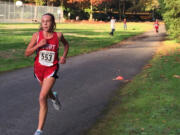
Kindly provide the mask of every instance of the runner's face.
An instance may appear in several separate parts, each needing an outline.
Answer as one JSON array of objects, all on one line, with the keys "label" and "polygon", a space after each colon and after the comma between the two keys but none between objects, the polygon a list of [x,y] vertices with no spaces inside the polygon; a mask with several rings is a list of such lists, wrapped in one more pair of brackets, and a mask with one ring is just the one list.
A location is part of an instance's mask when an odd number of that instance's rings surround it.
[{"label": "runner's face", "polygon": [[49,32],[50,29],[52,24],[51,18],[52,17],[48,15],[44,15],[42,18],[42,25],[43,31]]}]

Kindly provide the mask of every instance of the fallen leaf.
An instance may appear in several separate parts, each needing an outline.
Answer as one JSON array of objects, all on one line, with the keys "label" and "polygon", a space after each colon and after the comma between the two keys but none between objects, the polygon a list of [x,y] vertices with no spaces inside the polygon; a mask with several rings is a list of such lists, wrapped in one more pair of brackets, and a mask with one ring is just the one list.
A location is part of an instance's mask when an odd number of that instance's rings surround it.
[{"label": "fallen leaf", "polygon": [[143,78],[147,78],[148,76],[148,74],[144,74],[143,77]]},{"label": "fallen leaf", "polygon": [[146,69],[152,67],[152,64],[148,64],[144,66],[143,69]]},{"label": "fallen leaf", "polygon": [[180,79],[180,75],[173,75],[174,78],[176,78]]},{"label": "fallen leaf", "polygon": [[176,61],[179,62],[180,62],[180,58],[178,57],[176,57]]},{"label": "fallen leaf", "polygon": [[166,120],[161,121],[164,123],[166,123]]},{"label": "fallen leaf", "polygon": [[165,78],[165,76],[161,74],[160,76],[161,78]]},{"label": "fallen leaf", "polygon": [[142,131],[144,131],[144,128],[141,128]]}]

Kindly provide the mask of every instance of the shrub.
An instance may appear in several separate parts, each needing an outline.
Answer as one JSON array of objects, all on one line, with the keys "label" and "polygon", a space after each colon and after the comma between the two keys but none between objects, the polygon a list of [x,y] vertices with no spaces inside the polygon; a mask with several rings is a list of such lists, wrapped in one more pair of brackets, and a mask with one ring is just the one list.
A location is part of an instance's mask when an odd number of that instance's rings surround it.
[{"label": "shrub", "polygon": [[170,36],[171,37],[178,40],[180,43],[180,0],[159,0],[159,1],[161,5],[161,9],[164,21],[165,21],[166,27]]}]

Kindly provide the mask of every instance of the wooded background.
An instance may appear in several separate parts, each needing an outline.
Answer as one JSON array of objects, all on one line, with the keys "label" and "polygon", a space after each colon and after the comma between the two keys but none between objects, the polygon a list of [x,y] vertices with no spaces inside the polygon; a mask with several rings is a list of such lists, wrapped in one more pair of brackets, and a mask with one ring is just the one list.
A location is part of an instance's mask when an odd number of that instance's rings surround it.
[{"label": "wooded background", "polygon": [[[166,25],[168,32],[171,36],[173,38],[180,40],[180,0],[20,0],[25,4],[27,4],[39,6],[41,5],[46,6],[50,6],[61,7],[62,10],[63,8],[64,18],[67,19],[77,19],[77,15],[79,20],[94,20],[109,21],[112,16],[113,16],[117,19],[116,20],[120,21],[124,18],[127,18],[128,21],[153,21],[156,19],[163,19]],[[0,0],[3,1],[15,2],[18,0]]]}]

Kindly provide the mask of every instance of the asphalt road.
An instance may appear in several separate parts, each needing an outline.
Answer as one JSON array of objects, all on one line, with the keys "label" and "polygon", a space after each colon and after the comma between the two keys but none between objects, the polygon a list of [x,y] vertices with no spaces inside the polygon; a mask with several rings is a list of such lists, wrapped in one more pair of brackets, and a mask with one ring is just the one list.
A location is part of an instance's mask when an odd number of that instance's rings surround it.
[{"label": "asphalt road", "polygon": [[[44,135],[80,135],[95,123],[96,119],[100,117],[105,107],[115,92],[124,82],[118,81],[113,81],[112,79],[119,75],[123,76],[126,79],[131,79],[142,70],[142,68],[152,57],[156,48],[162,40],[165,34],[165,29],[161,26],[160,34],[155,34],[154,31],[148,32],[129,41],[122,44],[124,45],[117,45],[112,48],[104,49],[100,51],[69,58],[66,65],[61,65],[61,69],[59,73],[60,77],[53,88],[59,93],[63,107],[63,109],[59,112],[54,110],[49,100],[49,108],[48,115],[44,131]],[[37,126],[38,112],[39,107],[38,102],[38,96],[40,88],[37,82],[33,76],[33,68],[26,68],[20,70],[4,73],[0,75],[0,135],[33,135],[34,132]]]}]

